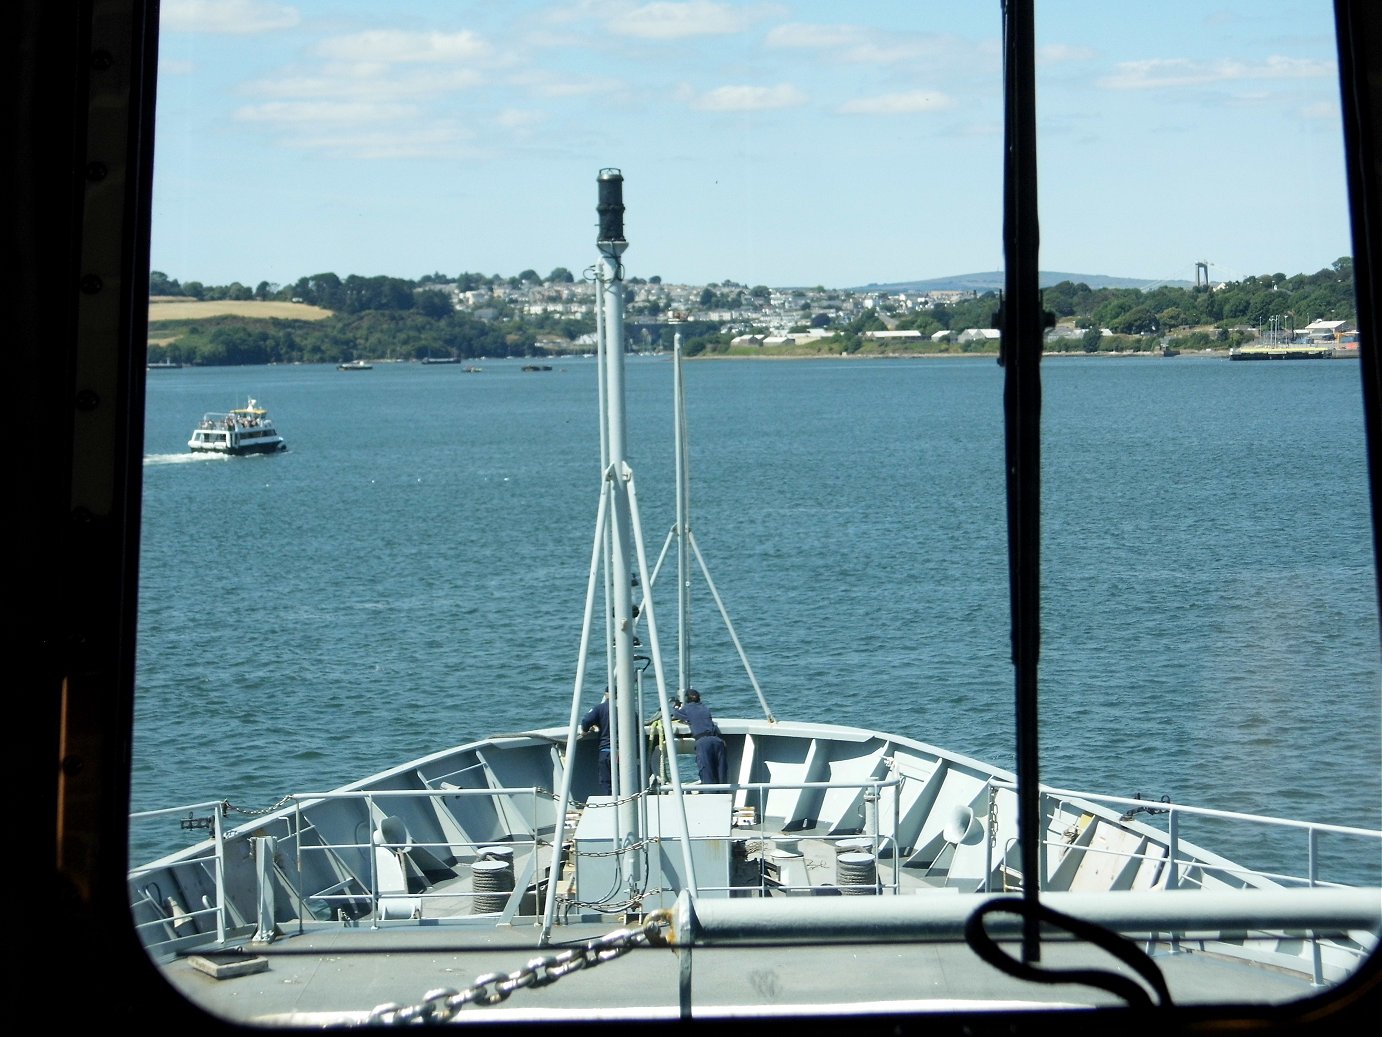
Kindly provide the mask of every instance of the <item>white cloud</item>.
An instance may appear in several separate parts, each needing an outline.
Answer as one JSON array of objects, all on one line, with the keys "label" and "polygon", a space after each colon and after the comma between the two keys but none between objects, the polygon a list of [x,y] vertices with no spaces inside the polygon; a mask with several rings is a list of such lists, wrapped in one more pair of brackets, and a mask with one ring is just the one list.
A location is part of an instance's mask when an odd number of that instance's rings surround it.
[{"label": "white cloud", "polygon": [[318,53],[331,60],[348,62],[363,61],[397,64],[426,63],[441,63],[488,60],[494,49],[476,33],[469,31],[449,32],[410,32],[398,30],[380,29],[334,38],[323,42],[317,48]]},{"label": "white cloud", "polygon": [[375,100],[422,99],[442,96],[450,93],[472,89],[486,80],[482,72],[469,68],[399,72],[386,64],[360,63],[352,66],[333,69],[330,74],[263,79],[246,84],[246,92],[259,97],[295,100],[308,99],[370,98]]},{"label": "white cloud", "polygon": [[921,32],[884,33],[850,24],[816,25],[801,23],[788,23],[773,28],[765,36],[764,43],[769,49],[818,51],[820,59],[835,63],[883,66],[919,63],[928,68],[944,67],[963,67],[972,63],[982,52],[983,44],[977,44],[952,34]]},{"label": "white cloud", "polygon": [[1091,47],[1068,44],[1052,44],[1038,48],[1037,59],[1039,64],[1053,64],[1089,60],[1097,56],[1095,49]]},{"label": "white cloud", "polygon": [[548,121],[547,113],[530,110],[508,109],[499,112],[494,120],[497,124],[506,128],[518,130],[529,129]]},{"label": "white cloud", "polygon": [[770,47],[794,49],[832,49],[859,43],[864,38],[860,28],[850,25],[823,25],[799,23],[789,23],[774,27],[766,34],[765,44]]},{"label": "white cloud", "polygon": [[455,156],[471,134],[461,131],[452,121],[433,118],[409,104],[346,100],[336,101],[321,100],[309,102],[275,102],[241,107],[234,112],[235,121],[266,126],[276,131],[283,146],[298,151],[310,151],[361,159],[422,159]]},{"label": "white cloud", "polygon": [[159,77],[172,76],[190,76],[197,68],[192,61],[185,59],[173,59],[160,57],[158,65],[158,73]]},{"label": "white cloud", "polygon": [[753,111],[779,109],[798,106],[806,102],[806,95],[796,87],[789,84],[780,84],[775,86],[758,86],[744,85],[722,86],[703,93],[691,100],[691,108],[708,111]]},{"label": "white cloud", "polygon": [[295,7],[260,0],[164,0],[160,9],[160,29],[169,32],[200,32],[216,34],[245,35],[295,27],[300,23],[300,17]]},{"label": "white cloud", "polygon": [[289,146],[359,159],[423,159],[458,155],[463,143],[462,137],[454,128],[442,125],[408,126],[400,128],[385,128],[364,132],[354,129],[337,133],[317,131],[294,135]]},{"label": "white cloud", "polygon": [[531,76],[518,76],[511,79],[512,84],[528,90],[531,95],[554,99],[589,96],[593,95],[612,96],[621,91],[624,87],[618,80],[607,78],[577,78],[559,79],[544,74]]},{"label": "white cloud", "polygon": [[727,35],[741,31],[749,22],[748,13],[734,5],[706,0],[658,0],[660,1],[621,11],[605,23],[609,31],[616,34],[641,38],[666,40],[708,36]]},{"label": "white cloud", "polygon": [[955,100],[941,91],[914,90],[851,100],[841,104],[836,110],[844,114],[902,115],[945,110],[955,107]]},{"label": "white cloud", "polygon": [[320,100],[316,101],[285,101],[243,106],[234,112],[236,121],[273,124],[284,127],[333,124],[356,125],[417,119],[417,112],[414,106],[373,102]]},{"label": "white cloud", "polygon": [[1227,59],[1204,62],[1185,59],[1154,59],[1120,63],[1115,73],[1101,79],[1099,85],[1105,88],[1122,90],[1161,89],[1172,87],[1202,86],[1207,84],[1261,80],[1310,79],[1335,76],[1336,68],[1332,62],[1273,56],[1263,61],[1250,63]]},{"label": "white cloud", "polygon": [[1339,105],[1332,101],[1323,101],[1311,105],[1303,106],[1300,111],[1301,117],[1309,121],[1322,120],[1332,123],[1337,123],[1340,117]]}]

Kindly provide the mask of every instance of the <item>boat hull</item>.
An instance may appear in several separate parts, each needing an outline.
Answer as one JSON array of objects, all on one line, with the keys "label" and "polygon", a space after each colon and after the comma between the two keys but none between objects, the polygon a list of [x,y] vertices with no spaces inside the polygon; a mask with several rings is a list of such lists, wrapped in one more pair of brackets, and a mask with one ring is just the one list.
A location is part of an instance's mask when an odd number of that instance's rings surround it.
[{"label": "boat hull", "polygon": [[215,446],[189,441],[189,449],[194,453],[201,453],[220,454],[228,456],[248,456],[252,455],[276,453],[287,449],[286,443],[280,438],[275,442],[271,441],[237,446]]}]

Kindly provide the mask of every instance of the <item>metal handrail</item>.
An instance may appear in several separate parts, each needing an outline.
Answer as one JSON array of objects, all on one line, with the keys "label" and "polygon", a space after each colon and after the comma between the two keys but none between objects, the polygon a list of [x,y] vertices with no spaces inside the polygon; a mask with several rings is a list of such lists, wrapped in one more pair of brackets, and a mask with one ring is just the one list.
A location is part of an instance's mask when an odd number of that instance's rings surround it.
[{"label": "metal handrail", "polygon": [[[224,818],[227,805],[224,801],[205,801],[177,807],[134,812],[129,815],[131,821],[184,813],[190,817],[193,810],[212,810],[213,853],[201,860],[214,860],[214,882],[217,902],[211,907],[203,908],[187,905],[184,910],[187,917],[194,918],[213,913],[216,920],[216,941],[219,946],[225,944],[227,933],[227,914],[225,898],[225,841]],[[156,941],[150,944],[151,948],[177,942],[176,930],[177,920],[156,919],[152,922],[136,924],[136,931],[141,933],[154,925],[170,924],[173,930],[173,938],[169,941]],[[128,873],[130,881],[152,872],[152,868],[135,868]],[[161,913],[165,908],[150,897],[146,886],[139,889]]]},{"label": "metal handrail", "polygon": [[[301,837],[311,824],[303,815],[304,806],[326,800],[362,800],[373,819],[379,801],[444,797],[533,797],[532,816],[538,815],[537,799],[557,797],[538,785],[513,788],[453,788],[350,790],[288,794],[274,820],[285,824],[296,845],[298,922],[300,930],[306,923],[308,903],[354,900],[366,894],[378,919],[381,894],[372,849],[376,847],[454,848],[462,844],[477,849],[491,842],[464,840],[426,841],[410,838],[404,843],[361,841],[304,845]],[[728,792],[736,803],[755,806],[756,824],[737,826],[743,834],[753,831],[765,844],[772,839],[763,827],[769,795],[776,792],[862,790],[866,797],[863,829],[821,834],[801,830],[800,836],[830,843],[862,836],[872,840],[877,858],[891,857],[892,873],[888,879],[878,876],[880,891],[900,892],[901,855],[898,843],[900,796],[891,796],[891,816],[885,823],[877,808],[883,788],[897,788],[910,777],[839,781],[751,782],[696,786],[701,793]],[[1338,884],[1322,882],[1317,875],[1315,841],[1323,833],[1382,840],[1382,831],[1353,826],[1304,821],[1158,801],[1153,806],[1168,815],[1167,856],[1155,858],[1169,866],[1162,887],[1176,889],[1187,867],[1202,867],[1233,874],[1234,862],[1181,857],[1178,825],[1181,814],[1305,831],[1309,839],[1309,876],[1304,879],[1265,874],[1274,881],[1302,883],[1312,887],[1334,887]],[[228,912],[224,892],[225,838],[243,834],[247,825],[227,832],[223,822],[229,803],[208,801],[183,806],[130,813],[131,821],[210,810],[213,833],[210,850],[202,857],[181,859],[178,863],[211,862],[215,874],[216,904],[202,907],[190,903],[175,917],[148,888],[135,885],[136,904],[142,896],[161,917],[136,924],[141,933],[161,925],[170,931],[169,941],[150,941],[151,948],[179,944],[174,926],[181,917],[216,917],[216,943],[225,944]],[[368,872],[319,891],[309,893],[302,886],[304,855],[314,851],[333,852],[347,850],[368,854]],[[1148,800],[1042,786],[1041,795],[1055,810],[1084,803],[1126,807],[1149,806]],[[1109,847],[1079,846],[1079,853],[1148,860],[1154,855]],[[991,892],[996,850],[991,833],[981,893]],[[475,891],[451,890],[407,894],[415,899],[476,897]],[[530,839],[510,840],[507,844],[535,855],[543,841],[538,827]],[[990,797],[1015,788],[1014,782],[993,778],[987,784]],[[1056,839],[1042,839],[1043,875],[1049,849],[1072,845]],[[159,869],[141,866],[128,872],[131,884]],[[731,885],[703,890],[717,895],[754,887]],[[341,892],[353,881],[365,887],[361,893]],[[262,829],[266,819],[258,816],[252,824]],[[1266,873],[1244,868],[1253,876]]]},{"label": "metal handrail", "polygon": [[[464,845],[475,848],[492,843],[465,840],[432,842],[410,839],[406,843],[370,840],[364,843],[324,843],[305,847],[300,837],[303,830],[302,809],[304,803],[336,799],[359,799],[365,801],[370,817],[374,817],[376,800],[480,796],[490,797],[527,795],[534,800],[533,816],[536,817],[536,801],[541,797],[556,798],[549,790],[536,786],[510,788],[393,789],[389,790],[339,790],[323,793],[291,794],[296,822],[294,837],[298,870],[299,931],[306,923],[301,909],[311,900],[327,901],[356,899],[348,894],[306,893],[301,884],[303,852],[330,852],[347,849],[370,851],[375,847],[420,847],[426,849]],[[376,858],[369,853],[369,894],[376,928],[380,919],[380,902],[383,897],[395,895],[380,893]],[[449,891],[445,893],[408,894],[410,898],[477,897],[475,892]],[[519,847],[530,846],[535,855],[540,841],[536,833],[531,839],[511,840],[503,845]]]},{"label": "metal handrail", "polygon": [[[1128,807],[1152,807],[1167,814],[1167,863],[1171,869],[1168,875],[1167,888],[1177,888],[1181,877],[1180,865],[1205,867],[1231,874],[1239,871],[1287,883],[1303,883],[1308,886],[1326,885],[1337,886],[1343,884],[1322,882],[1318,874],[1317,842],[1319,834],[1333,834],[1382,841],[1382,830],[1330,823],[1308,821],[1162,801],[1151,802],[1140,798],[1093,793],[1043,785],[1040,790],[1042,798],[1058,803],[1073,801]],[[1193,816],[1219,820],[1245,822],[1269,828],[1302,830],[1307,836],[1307,874],[1303,877],[1269,873],[1246,867],[1233,861],[1211,862],[1181,857],[1180,852],[1180,820],[1182,816]],[[989,789],[1015,790],[1015,783],[999,779],[989,779]],[[1083,853],[1121,855],[1105,848],[1081,847]],[[1042,840],[1041,845],[1046,848],[1063,844]]]}]

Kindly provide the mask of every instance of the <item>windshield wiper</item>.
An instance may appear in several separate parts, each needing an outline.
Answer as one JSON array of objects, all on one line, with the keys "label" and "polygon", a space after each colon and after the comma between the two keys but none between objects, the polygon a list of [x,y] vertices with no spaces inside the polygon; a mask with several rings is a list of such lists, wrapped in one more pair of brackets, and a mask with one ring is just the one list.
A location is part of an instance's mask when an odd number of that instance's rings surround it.
[{"label": "windshield wiper", "polygon": [[[1004,211],[1005,289],[997,321],[1001,333],[999,362],[1005,369],[1004,410],[1012,657],[1015,671],[1017,826],[1023,885],[1020,898],[1004,898],[977,909],[966,924],[966,939],[974,951],[999,968],[1038,982],[1082,982],[1148,1004],[1145,991],[1127,978],[1099,970],[1039,970],[1031,965],[1041,959],[1041,922],[1053,923],[1110,951],[1137,969],[1169,1004],[1169,995],[1157,966],[1138,947],[1110,930],[1063,915],[1041,904],[1038,671],[1040,648],[1040,422],[1042,401],[1040,367],[1044,335],[1053,322],[1042,307],[1039,284],[1039,233],[1035,109],[1034,0],[1002,0],[1003,18],[1005,138],[1004,147]],[[997,910],[1015,913],[1022,918],[1021,963],[1010,960],[985,933],[983,919]]]}]

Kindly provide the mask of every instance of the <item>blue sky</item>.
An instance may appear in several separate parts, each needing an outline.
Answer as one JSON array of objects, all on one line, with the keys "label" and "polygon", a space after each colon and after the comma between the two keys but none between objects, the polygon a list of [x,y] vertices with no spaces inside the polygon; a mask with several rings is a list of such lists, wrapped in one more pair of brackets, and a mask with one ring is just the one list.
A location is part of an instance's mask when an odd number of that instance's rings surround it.
[{"label": "blue sky", "polygon": [[[320,272],[416,278],[431,274],[583,271],[595,261],[596,175],[617,166],[625,176],[627,275],[685,282],[850,287],[1001,269],[1002,24],[1000,0],[849,0],[500,2],[337,0],[163,0],[151,266],[183,282],[281,284]],[[1200,1],[1049,0],[1037,3],[1039,176],[1043,270],[1193,282],[1196,262],[1208,262],[1213,279],[1315,271],[1350,253],[1331,4],[1326,0]]]}]

